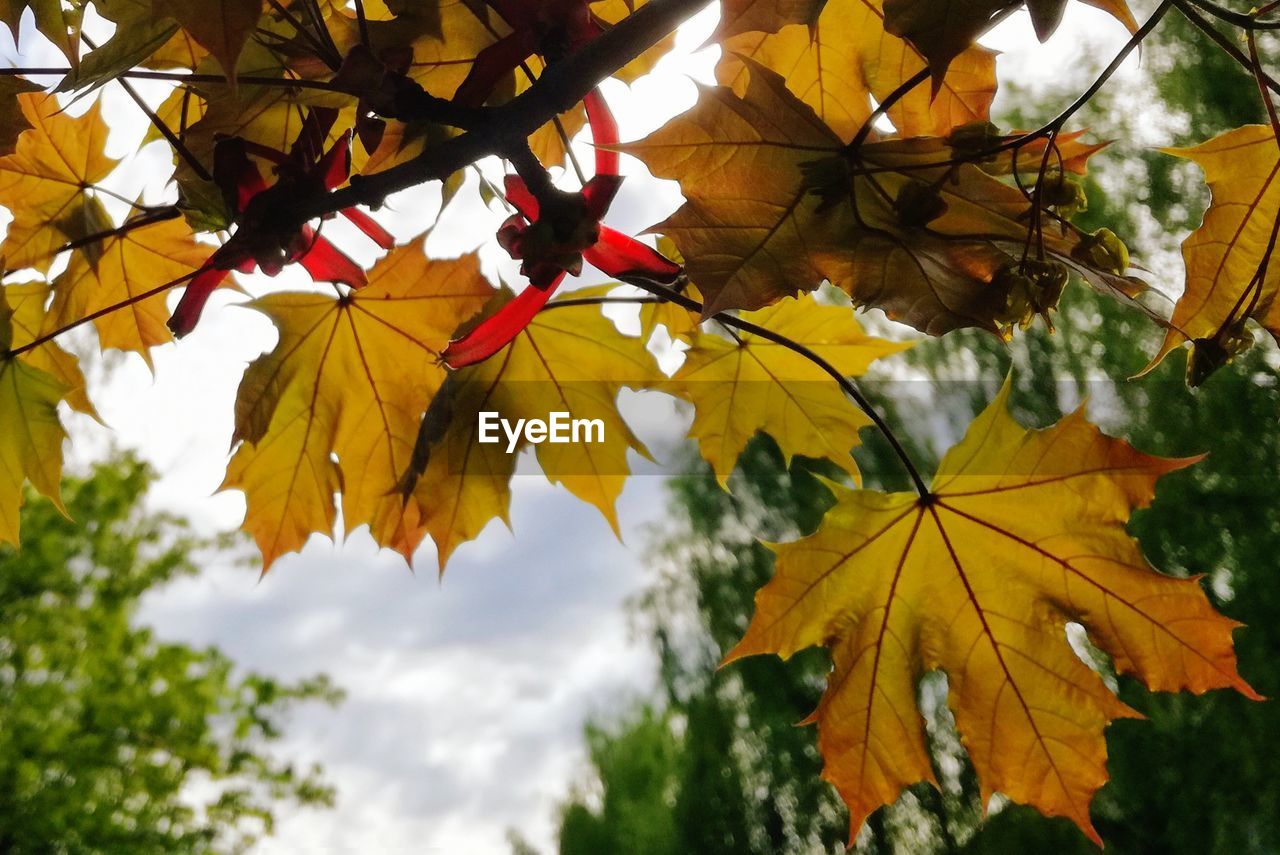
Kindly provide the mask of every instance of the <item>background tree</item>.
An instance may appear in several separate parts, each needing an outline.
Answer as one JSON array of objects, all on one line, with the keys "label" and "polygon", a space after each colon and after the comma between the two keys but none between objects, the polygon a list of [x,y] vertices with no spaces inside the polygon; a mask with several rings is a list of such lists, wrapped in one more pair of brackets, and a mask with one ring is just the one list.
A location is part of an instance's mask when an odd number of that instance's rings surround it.
[{"label": "background tree", "polygon": [[23,512],[22,550],[0,545],[0,853],[182,853],[239,852],[272,828],[276,807],[288,802],[319,809],[332,803],[333,793],[316,768],[300,769],[278,756],[273,744],[282,737],[290,708],[301,702],[336,703],[341,695],[322,675],[292,684],[241,670],[215,647],[201,650],[162,641],[134,621],[141,597],[165,583],[196,571],[198,556],[214,547],[176,517],[144,510],[141,502],[153,474],[133,456],[96,466],[86,478],[68,478],[64,487],[67,517],[48,503],[31,503]]}]

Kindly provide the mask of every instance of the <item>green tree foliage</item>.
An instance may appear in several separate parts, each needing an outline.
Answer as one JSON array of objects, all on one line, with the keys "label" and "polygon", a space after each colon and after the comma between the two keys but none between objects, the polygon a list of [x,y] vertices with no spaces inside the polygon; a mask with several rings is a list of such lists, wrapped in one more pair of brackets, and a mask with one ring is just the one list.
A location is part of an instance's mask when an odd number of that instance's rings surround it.
[{"label": "green tree foliage", "polygon": [[212,545],[194,534],[182,519],[143,510],[142,498],[153,476],[143,463],[128,457],[96,468],[84,479],[68,479],[64,486],[66,517],[49,503],[31,502],[23,509],[22,550],[0,545],[0,853],[193,853],[241,851],[273,826],[275,806],[285,800],[312,806],[330,806],[334,794],[316,769],[298,769],[272,753],[291,707],[301,701],[337,702],[339,694],[323,676],[291,684],[240,670],[222,652],[163,642],[133,620],[142,596],[157,587],[196,570],[196,555]]}]

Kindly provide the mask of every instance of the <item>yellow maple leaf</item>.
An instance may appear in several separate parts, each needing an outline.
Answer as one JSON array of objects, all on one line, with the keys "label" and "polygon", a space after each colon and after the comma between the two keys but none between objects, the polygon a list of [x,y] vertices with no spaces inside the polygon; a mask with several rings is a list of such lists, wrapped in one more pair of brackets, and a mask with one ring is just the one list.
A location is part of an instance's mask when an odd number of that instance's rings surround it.
[{"label": "yellow maple leaf", "polygon": [[246,43],[258,24],[263,12],[264,0],[153,0],[155,15],[166,15],[175,19],[186,33],[216,59],[228,79],[234,84],[238,59]]},{"label": "yellow maple leaf", "polygon": [[229,465],[224,487],[243,490],[248,506],[244,525],[259,544],[266,569],[283,553],[300,548],[312,532],[332,533],[335,519],[334,495],[339,493],[347,532],[367,524],[375,541],[410,557],[424,534],[415,505],[405,504],[395,492],[399,477],[408,468],[421,414],[446,376],[437,358],[459,323],[479,309],[493,292],[474,255],[452,260],[428,260],[418,244],[410,244],[397,249],[371,270],[369,286],[344,296],[309,293],[276,293],[249,304],[271,318],[281,332],[277,347],[251,364],[246,372],[237,397],[235,440],[242,442]]},{"label": "yellow maple leaf", "polygon": [[536,445],[537,460],[547,478],[600,510],[616,533],[618,524],[615,505],[630,471],[627,456],[629,449],[648,457],[648,452],[618,412],[617,398],[622,387],[650,388],[665,378],[641,338],[622,335],[595,305],[558,306],[554,300],[502,351],[487,360],[454,373],[450,382],[450,410],[431,446],[429,458],[413,494],[438,550],[441,568],[458,545],[473,538],[495,517],[506,521],[510,495],[509,482],[517,454],[528,446],[523,433],[510,450],[506,436],[494,444],[480,443],[479,412],[490,412],[514,425],[519,419],[549,422],[553,413],[565,413],[570,420],[599,421],[601,438],[596,442],[543,443]]},{"label": "yellow maple leaf", "polygon": [[815,24],[828,0],[721,0],[721,18],[714,37],[718,41],[723,41],[737,35],[750,32],[775,33],[791,24],[802,24],[811,26]]},{"label": "yellow maple leaf", "polygon": [[[742,57],[751,59],[783,75],[789,89],[811,108],[842,140],[850,140],[867,121],[876,105],[886,100],[899,86],[926,67],[926,61],[908,42],[885,32],[881,0],[830,0],[813,26],[797,24],[782,28],[777,34],[745,33],[723,41],[724,54],[716,70],[718,80],[743,95],[750,72]],[[922,84],[897,101],[887,114],[900,136],[945,135],[959,125],[986,120],[996,90],[995,53],[975,46],[958,55],[935,91]]]},{"label": "yellow maple leaf", "polygon": [[[12,340],[10,346],[16,349],[27,345],[38,339],[56,331],[59,327],[54,316],[47,310],[53,288],[45,281],[5,285],[0,299],[6,299],[11,311]],[[24,353],[22,358],[24,362],[49,374],[59,381],[66,390],[65,400],[73,408],[97,419],[98,415],[87,395],[85,378],[79,366],[79,359],[51,340]]]},{"label": "yellow maple leaf", "polygon": [[65,326],[111,307],[123,304],[119,310],[107,312],[94,320],[102,349],[112,348],[141,353],[149,362],[148,349],[173,340],[166,323],[170,314],[166,304],[167,289],[158,290],[191,274],[201,267],[212,251],[212,247],[195,243],[190,227],[183,220],[171,219],[116,234],[97,245],[92,259],[83,252],[74,253],[66,271],[54,281],[54,300],[50,311],[57,327]]},{"label": "yellow maple leaf", "polygon": [[[793,350],[745,331],[732,338],[699,331],[686,337],[692,343],[682,366],[671,380],[658,387],[694,404],[695,414],[690,435],[697,439],[702,456],[709,462],[723,487],[748,441],[760,430],[773,437],[788,462],[795,455],[831,460],[857,478],[859,473],[849,451],[859,442],[858,432],[871,421],[848,400],[824,370]],[[846,376],[862,375],[874,360],[909,348],[910,343],[895,343],[865,334],[848,306],[822,305],[807,295],[800,299],[787,298],[768,308],[740,316],[810,349]]]},{"label": "yellow maple leaf", "polygon": [[84,189],[104,179],[118,162],[102,153],[108,133],[97,102],[82,117],[74,118],[62,113],[56,97],[30,92],[17,96],[24,116],[31,127],[20,135],[15,153],[0,159],[0,204],[9,208],[14,217],[0,251],[6,269],[33,267],[45,273],[58,249],[69,241],[85,237],[83,228],[85,203],[97,201],[86,195]]},{"label": "yellow maple leaf", "polygon": [[10,287],[0,288],[0,542],[18,543],[20,531],[19,511],[23,502],[24,484],[29,481],[33,487],[61,507],[60,484],[62,465],[62,442],[67,437],[57,414],[57,406],[68,390],[57,378],[9,352],[15,345],[11,309],[6,299]]},{"label": "yellow maple leaf", "polygon": [[[650,302],[641,303],[639,315],[642,338],[646,341],[650,340],[657,326],[664,326],[672,340],[685,338],[700,327],[701,319],[698,312],[688,309],[673,301],[662,299],[658,299]],[[657,249],[661,254],[682,266],[684,261],[674,243],[669,238],[660,237],[657,242]],[[695,284],[686,282],[682,291],[684,295],[698,302],[703,300]]]},{"label": "yellow maple leaf", "polygon": [[[975,40],[991,27],[997,17],[1020,4],[1008,0],[948,0],[942,3],[935,0],[885,0],[886,26],[889,31],[911,41],[928,60],[935,81],[941,81],[953,59],[972,46]],[[1060,21],[1069,0],[1027,0],[1026,4],[1038,37],[1042,42],[1050,36]],[[1125,0],[1084,0],[1087,4],[1106,11],[1122,23],[1132,34],[1138,27]]]},{"label": "yellow maple leaf", "polygon": [[1280,338],[1280,307],[1274,300],[1280,285],[1280,264],[1270,262],[1261,281],[1256,277],[1271,244],[1273,228],[1280,211],[1280,148],[1269,125],[1251,125],[1228,131],[1200,145],[1183,149],[1165,149],[1167,153],[1186,158],[1201,166],[1212,193],[1212,202],[1200,227],[1184,240],[1182,251],[1187,273],[1185,289],[1173,312],[1170,328],[1152,366],[1186,340],[1212,337],[1225,326],[1254,316],[1274,337]]},{"label": "yellow maple leaf", "polygon": [[1093,793],[1107,780],[1104,729],[1115,718],[1137,716],[1071,651],[1066,624],[1079,623],[1120,673],[1134,675],[1153,691],[1204,690],[1227,687],[1258,697],[1236,671],[1231,635],[1237,623],[1215,613],[1196,579],[1165,577],[1152,569],[1124,528],[1132,510],[1150,504],[1158,478],[1195,461],[1151,457],[1099,432],[1079,410],[1045,431],[1026,431],[1007,412],[1009,383],[943,460],[927,496],[834,488],[838,500],[813,536],[777,547],[776,577],[757,594],[755,615],[744,637],[726,659],[771,652],[786,656],[812,645],[829,646],[835,666],[815,717],[827,776],[849,805],[854,834],[871,811],[894,800],[905,786],[933,779],[916,690],[922,672],[939,669],[946,674],[957,727],[979,777],[984,802],[995,790],[1050,815],[1068,817],[1100,845],[1087,813]]}]

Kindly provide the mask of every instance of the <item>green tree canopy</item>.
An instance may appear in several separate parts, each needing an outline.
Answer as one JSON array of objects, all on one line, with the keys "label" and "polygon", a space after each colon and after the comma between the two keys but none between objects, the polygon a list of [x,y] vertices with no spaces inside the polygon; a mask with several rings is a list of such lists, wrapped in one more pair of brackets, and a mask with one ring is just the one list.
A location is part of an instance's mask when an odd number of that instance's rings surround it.
[{"label": "green tree canopy", "polygon": [[270,748],[282,735],[288,709],[300,701],[337,702],[339,694],[323,675],[292,684],[241,670],[215,648],[201,650],[162,641],[134,621],[142,595],[178,577],[195,572],[199,554],[212,545],[175,516],[145,511],[141,502],[153,475],[139,460],[128,456],[64,483],[66,517],[47,502],[29,502],[23,510],[22,550],[0,545],[0,853],[193,853],[241,851],[272,827],[275,809],[283,800],[311,806],[331,805],[334,794],[316,769],[297,769]]}]

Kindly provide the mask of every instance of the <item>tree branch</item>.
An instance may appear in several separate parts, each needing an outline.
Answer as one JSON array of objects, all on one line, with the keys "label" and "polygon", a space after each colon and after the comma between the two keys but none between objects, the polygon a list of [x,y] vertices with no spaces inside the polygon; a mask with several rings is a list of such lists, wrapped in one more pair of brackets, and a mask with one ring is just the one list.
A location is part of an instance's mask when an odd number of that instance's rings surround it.
[{"label": "tree branch", "polygon": [[295,200],[278,215],[286,222],[299,225],[355,205],[379,206],[392,193],[432,181],[445,179],[455,171],[489,155],[498,155],[512,148],[514,140],[524,141],[543,125],[580,102],[596,85],[661,41],[687,19],[710,4],[710,0],[653,0],[560,62],[553,63],[530,88],[506,104],[484,110],[476,119],[475,127],[461,135],[428,148],[412,160],[373,175],[354,177],[347,188]]}]

